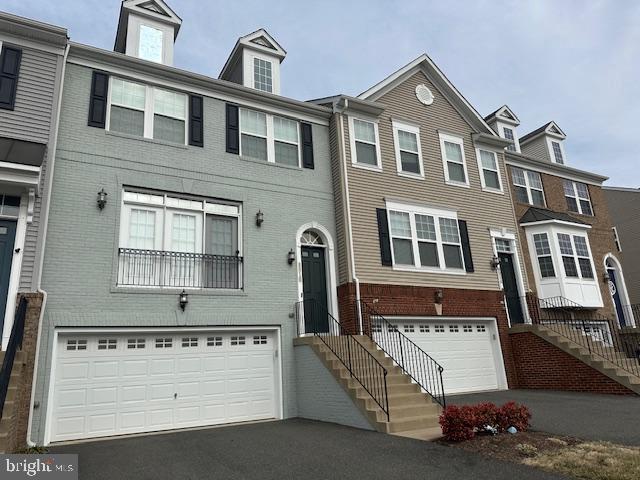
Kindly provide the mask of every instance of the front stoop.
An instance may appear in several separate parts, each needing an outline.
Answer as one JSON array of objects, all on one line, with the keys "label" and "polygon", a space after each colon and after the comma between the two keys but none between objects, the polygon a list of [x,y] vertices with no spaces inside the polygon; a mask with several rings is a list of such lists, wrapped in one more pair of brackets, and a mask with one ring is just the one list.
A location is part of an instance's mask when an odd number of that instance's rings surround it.
[{"label": "front stoop", "polygon": [[619,358],[619,365],[614,364],[600,356],[590,352],[588,349],[572,340],[573,336],[577,340],[581,334],[579,330],[569,327],[561,334],[543,325],[534,325],[524,324],[511,327],[510,333],[531,333],[537,336],[580,361],[636,394],[640,395],[640,378],[629,371],[621,369],[620,365],[630,364],[637,361],[628,357],[623,352],[612,351],[612,356]]},{"label": "front stoop", "polygon": [[[21,374],[24,367],[24,363],[25,353],[18,351],[16,355],[11,375],[6,399],[0,422],[0,454],[7,454],[9,437],[16,407],[16,399],[18,391],[18,386],[21,381]],[[5,352],[2,352],[2,358]],[[1,364],[2,359],[0,359]]]},{"label": "front stoop", "polygon": [[390,421],[375,401],[349,372],[345,366],[329,349],[319,337],[303,337],[294,339],[294,345],[309,345],[326,367],[369,421],[374,429],[380,432],[417,439],[430,441],[442,437],[441,431],[438,420],[441,410],[441,406],[434,402],[429,395],[421,392],[421,388],[412,382],[411,378],[407,375],[366,336],[356,336],[357,340],[387,369],[387,381]]}]

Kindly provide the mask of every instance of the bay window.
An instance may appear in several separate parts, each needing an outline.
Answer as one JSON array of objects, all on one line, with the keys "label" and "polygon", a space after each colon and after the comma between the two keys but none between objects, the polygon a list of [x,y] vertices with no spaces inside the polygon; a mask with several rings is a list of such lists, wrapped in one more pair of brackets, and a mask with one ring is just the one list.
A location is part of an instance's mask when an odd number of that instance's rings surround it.
[{"label": "bay window", "polygon": [[463,138],[441,133],[439,136],[446,183],[463,186],[469,186],[465,156]]},{"label": "bay window", "polygon": [[517,202],[525,203],[536,206],[545,207],[545,203],[543,186],[540,174],[537,172],[525,170],[515,167],[511,167],[512,179],[515,191]]},{"label": "bay window", "polygon": [[240,149],[241,155],[268,162],[297,167],[300,167],[300,142],[299,123],[293,120],[242,108],[240,112]]},{"label": "bay window", "polygon": [[543,278],[550,278],[555,277],[555,273],[552,254],[547,233],[543,233],[539,234],[534,234],[533,237],[535,246],[535,250],[542,279]]},{"label": "bay window", "polygon": [[584,215],[592,216],[593,214],[588,188],[586,184],[568,180],[564,180],[563,186],[568,209],[572,212]]}]

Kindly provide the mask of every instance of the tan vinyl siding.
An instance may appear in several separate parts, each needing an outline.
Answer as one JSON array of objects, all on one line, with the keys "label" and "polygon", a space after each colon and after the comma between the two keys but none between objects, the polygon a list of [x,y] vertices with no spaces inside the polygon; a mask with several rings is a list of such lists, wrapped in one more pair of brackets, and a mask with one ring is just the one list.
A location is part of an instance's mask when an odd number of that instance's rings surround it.
[{"label": "tan vinyl siding", "polygon": [[341,151],[339,129],[340,115],[334,114],[331,119],[329,130],[331,154],[331,167],[336,217],[336,242],[337,280],[339,286],[349,281],[348,277],[349,273],[347,252],[346,217],[345,205],[343,197],[341,163]]},{"label": "tan vinyl siding", "polygon": [[[472,139],[473,129],[422,73],[417,73],[377,100],[387,108],[379,119],[379,131],[383,172],[369,171],[351,165],[348,125],[345,118],[346,144],[355,256],[357,274],[361,282],[499,290],[498,274],[489,267],[493,252],[489,228],[505,228],[515,233],[516,227],[508,184],[506,180],[503,155],[499,154],[499,168],[506,194],[482,192],[475,150]],[[458,219],[467,220],[475,272],[459,275],[438,273],[398,271],[381,265],[376,209],[385,207],[385,198],[412,203],[458,210]],[[416,179],[399,176],[397,172],[391,117],[419,124],[425,179]],[[438,131],[463,137],[470,188],[446,185],[444,173]],[[433,104],[427,107],[416,100],[415,87],[424,82],[436,96]]]},{"label": "tan vinyl siding", "polygon": [[546,137],[543,135],[533,140],[524,145],[521,145],[521,152],[525,155],[534,158],[546,161],[551,162]]}]

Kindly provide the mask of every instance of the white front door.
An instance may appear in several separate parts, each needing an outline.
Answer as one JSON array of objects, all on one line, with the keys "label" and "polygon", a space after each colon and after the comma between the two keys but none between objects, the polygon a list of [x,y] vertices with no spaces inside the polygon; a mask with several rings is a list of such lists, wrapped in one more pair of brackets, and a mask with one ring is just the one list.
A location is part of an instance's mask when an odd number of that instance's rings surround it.
[{"label": "white front door", "polygon": [[277,414],[276,363],[276,335],[271,331],[226,331],[138,332],[111,334],[59,334],[55,366],[49,437],[51,441],[61,441],[274,418]]}]

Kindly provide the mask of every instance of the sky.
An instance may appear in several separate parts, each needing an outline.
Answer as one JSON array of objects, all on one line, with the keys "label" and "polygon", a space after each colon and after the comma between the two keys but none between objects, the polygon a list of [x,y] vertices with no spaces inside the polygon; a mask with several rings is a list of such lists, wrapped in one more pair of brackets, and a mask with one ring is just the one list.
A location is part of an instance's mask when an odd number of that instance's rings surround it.
[{"label": "sky", "polygon": [[[289,52],[281,68],[281,94],[303,100],[341,93],[357,95],[422,54],[426,52],[482,116],[507,103],[523,123],[517,128],[520,136],[554,119],[567,135],[564,145],[569,166],[609,176],[608,185],[640,188],[640,157],[636,138],[640,136],[640,94],[640,1],[632,0],[321,0],[242,1],[165,0],[183,21],[174,52],[174,66],[217,78],[238,37],[263,27]],[[1,0],[0,10],[66,27],[73,41],[112,50],[121,0]]]}]

